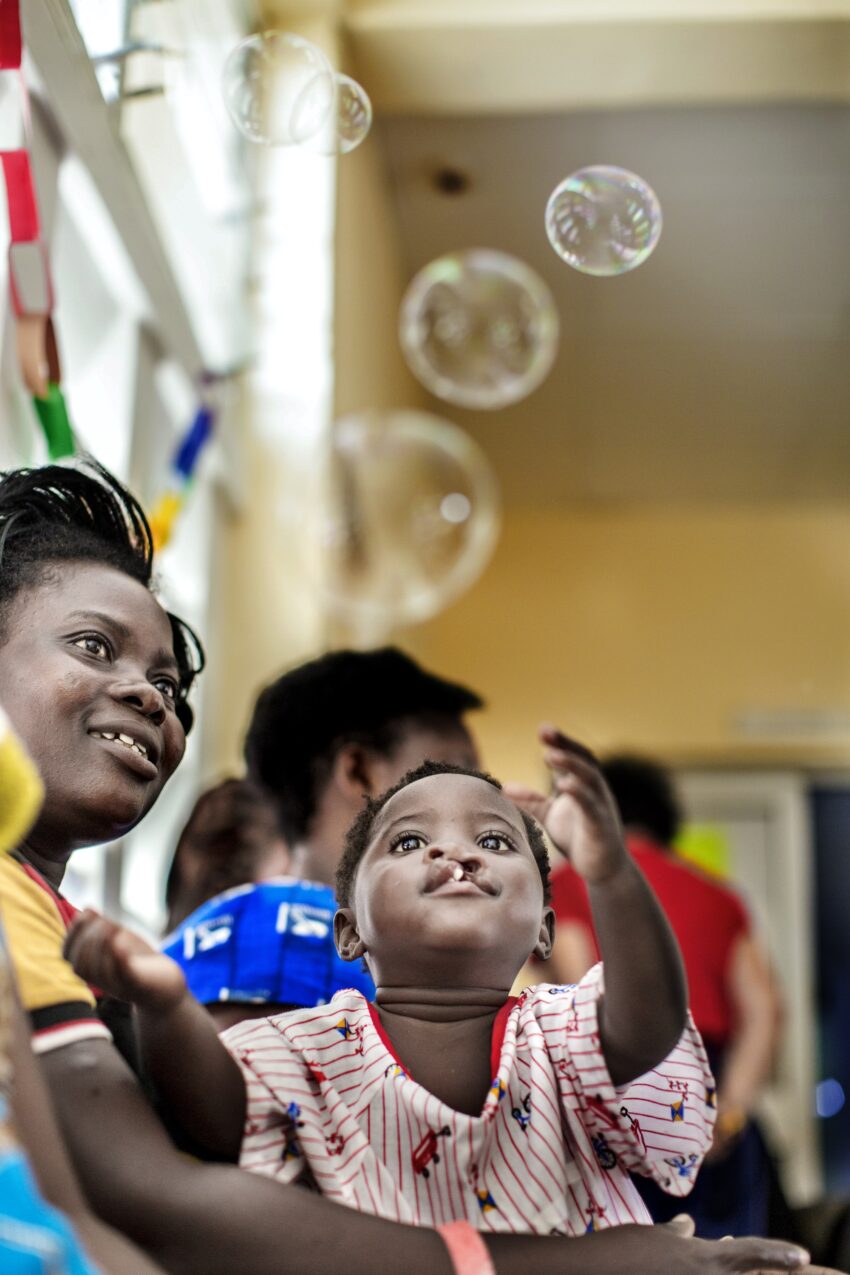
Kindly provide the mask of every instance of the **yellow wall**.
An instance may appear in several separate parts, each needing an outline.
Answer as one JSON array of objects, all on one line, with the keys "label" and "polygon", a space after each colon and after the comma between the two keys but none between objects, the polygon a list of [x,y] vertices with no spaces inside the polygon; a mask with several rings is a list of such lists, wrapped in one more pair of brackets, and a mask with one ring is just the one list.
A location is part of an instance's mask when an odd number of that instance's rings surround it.
[{"label": "yellow wall", "polygon": [[850,512],[764,508],[583,512],[510,511],[495,558],[479,583],[447,612],[401,640],[427,663],[476,687],[492,706],[478,720],[485,759],[497,775],[537,783],[541,774],[534,737],[537,722],[550,718],[600,750],[629,745],[677,762],[850,765],[850,734],[820,744],[806,739],[772,742],[749,741],[736,733],[733,719],[744,709],[839,709],[850,715]]}]

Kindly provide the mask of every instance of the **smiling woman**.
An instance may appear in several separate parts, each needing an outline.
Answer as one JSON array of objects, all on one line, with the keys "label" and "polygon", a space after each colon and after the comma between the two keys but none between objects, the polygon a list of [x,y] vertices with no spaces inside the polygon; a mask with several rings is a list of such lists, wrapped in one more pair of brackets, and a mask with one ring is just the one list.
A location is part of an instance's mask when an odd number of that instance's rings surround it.
[{"label": "smiling woman", "polygon": [[204,658],[198,638],[183,622],[163,609],[151,590],[153,546],[145,516],[134,498],[97,464],[88,461],[75,468],[54,466],[9,472],[0,478],[0,701],[42,774],[46,794],[41,814],[13,860],[2,864],[2,909],[25,1007],[30,1011],[36,1049],[45,1052],[70,1040],[106,1035],[89,988],[73,977],[60,955],[64,929],[74,910],[58,892],[68,859],[77,848],[110,840],[133,828],[155,802],[182,757],[193,716],[186,697]]}]

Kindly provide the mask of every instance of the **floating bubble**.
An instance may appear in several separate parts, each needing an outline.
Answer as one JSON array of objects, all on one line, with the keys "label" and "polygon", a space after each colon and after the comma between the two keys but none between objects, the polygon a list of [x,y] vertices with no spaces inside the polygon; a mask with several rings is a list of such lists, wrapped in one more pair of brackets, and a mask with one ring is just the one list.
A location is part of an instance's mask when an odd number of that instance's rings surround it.
[{"label": "floating bubble", "polygon": [[559,321],[550,291],[536,273],[522,261],[495,250],[473,249],[435,259],[415,276],[405,293],[400,312],[400,342],[408,365],[424,386],[441,399],[469,408],[496,409],[525,398],[540,384],[550,370],[557,351]]},{"label": "floating bubble", "polygon": [[373,114],[371,102],[365,90],[357,81],[342,73],[336,73],[333,78],[334,100],[331,108],[315,135],[304,143],[305,148],[316,153],[326,155],[343,154],[355,149],[366,137],[371,129]]},{"label": "floating bubble", "polygon": [[659,200],[650,186],[634,173],[614,166],[592,166],[578,170],[558,185],[548,200],[545,217],[546,232],[552,247],[569,265],[583,273],[598,276],[618,275],[637,268],[651,255],[661,235],[662,215]]},{"label": "floating bubble", "polygon": [[223,90],[225,102],[236,127],[252,142],[274,145],[301,145],[319,133],[331,113],[335,98],[334,73],[323,53],[309,41],[295,34],[277,31],[267,31],[244,40],[232,50],[226,61],[223,73]]},{"label": "floating bubble", "polygon": [[335,613],[354,627],[372,632],[422,620],[437,613],[475,581],[488,562],[499,534],[499,499],[496,481],[484,453],[466,433],[447,421],[423,412],[399,411],[387,413],[368,412],[343,419],[335,426],[327,486],[319,506],[327,600]]}]

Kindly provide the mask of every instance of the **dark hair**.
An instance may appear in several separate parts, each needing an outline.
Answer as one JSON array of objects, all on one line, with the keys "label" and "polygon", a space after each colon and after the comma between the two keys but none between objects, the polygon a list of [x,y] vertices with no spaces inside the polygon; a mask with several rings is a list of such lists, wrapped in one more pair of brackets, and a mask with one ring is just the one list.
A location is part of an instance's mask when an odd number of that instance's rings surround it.
[{"label": "dark hair", "polygon": [[[167,929],[171,930],[204,902],[230,888],[253,881],[255,872],[280,834],[274,804],[264,791],[248,779],[227,778],[206,790],[198,797],[178,840],[166,881],[165,898],[168,911]],[[194,857],[196,869],[187,883],[185,865],[186,855]]]},{"label": "dark hair", "polygon": [[648,759],[632,755],[623,754],[610,757],[601,764],[602,772],[617,804],[624,827],[642,828],[667,847],[677,835],[681,821],[681,813],[670,777],[662,766]]},{"label": "dark hair", "polygon": [[[149,525],[139,502],[106,470],[89,456],[68,464],[10,470],[0,474],[0,643],[4,638],[11,604],[21,590],[40,584],[57,563],[94,562],[111,567],[152,588],[153,544]],[[183,621],[167,611],[180,678],[175,712],[187,733],[194,717],[187,699],[191,684],[204,665],[204,652],[196,633]]]},{"label": "dark hair", "polygon": [[306,835],[338,751],[347,744],[358,743],[388,757],[412,724],[439,729],[458,724],[464,712],[482,707],[483,701],[472,690],[423,670],[414,660],[393,646],[371,651],[339,650],[293,668],[263,690],[256,703],[246,738],[245,757],[250,776],[276,798],[283,835],[292,844]]},{"label": "dark hair", "polygon": [[[484,781],[501,791],[502,784],[489,773],[448,763],[427,761],[408,772],[394,785],[376,798],[366,798],[364,808],[358,815],[347,833],[343,853],[336,872],[335,883],[338,906],[347,906],[350,902],[357,870],[369,844],[372,830],[377,815],[394,795],[414,782],[434,775],[447,774],[465,775]],[[550,864],[543,834],[535,820],[524,811],[519,810],[542,882],[544,901],[548,903],[551,897],[549,881]]]}]

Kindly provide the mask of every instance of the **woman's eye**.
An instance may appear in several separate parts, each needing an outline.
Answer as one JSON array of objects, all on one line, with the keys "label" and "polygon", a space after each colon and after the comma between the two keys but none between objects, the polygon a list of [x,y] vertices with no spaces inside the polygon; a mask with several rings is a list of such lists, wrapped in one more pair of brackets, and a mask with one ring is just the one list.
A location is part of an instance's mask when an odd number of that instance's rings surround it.
[{"label": "woman's eye", "polygon": [[479,839],[479,843],[483,849],[498,851],[513,849],[512,844],[509,839],[501,834],[491,833],[483,834]]},{"label": "woman's eye", "polygon": [[175,704],[178,697],[178,687],[174,679],[167,677],[155,679],[154,685],[163,697]]},{"label": "woman's eye", "polygon": [[420,847],[424,842],[423,838],[417,834],[402,834],[393,841],[390,847],[391,852],[396,853],[400,852],[404,853],[414,851]]},{"label": "woman's eye", "polygon": [[108,643],[105,639],[95,635],[84,635],[74,641],[74,645],[99,659],[108,659],[112,653]]}]

